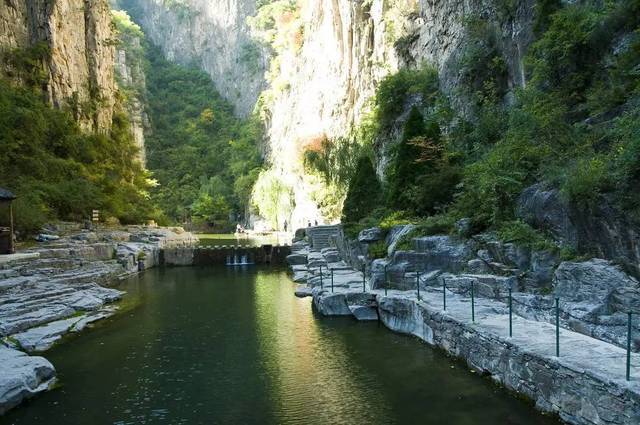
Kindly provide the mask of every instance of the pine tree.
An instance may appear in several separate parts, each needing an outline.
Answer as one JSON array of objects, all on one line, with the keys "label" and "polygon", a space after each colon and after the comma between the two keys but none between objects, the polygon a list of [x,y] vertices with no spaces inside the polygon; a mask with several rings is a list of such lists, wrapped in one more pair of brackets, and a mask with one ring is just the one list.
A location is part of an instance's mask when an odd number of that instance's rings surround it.
[{"label": "pine tree", "polygon": [[343,214],[342,221],[345,223],[355,223],[365,217],[376,207],[380,197],[381,189],[380,185],[370,158],[366,155],[362,155],[359,159],[357,166],[356,172],[350,183],[343,209]]}]

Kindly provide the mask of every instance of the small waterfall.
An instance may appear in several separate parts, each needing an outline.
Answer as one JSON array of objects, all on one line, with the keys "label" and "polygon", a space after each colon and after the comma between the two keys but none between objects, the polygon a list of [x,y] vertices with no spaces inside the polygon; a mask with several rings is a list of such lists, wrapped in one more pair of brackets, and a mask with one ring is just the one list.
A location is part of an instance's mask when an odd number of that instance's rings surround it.
[{"label": "small waterfall", "polygon": [[251,265],[256,264],[252,260],[250,253],[246,252],[242,253],[238,253],[236,250],[232,255],[227,255],[227,259],[226,266],[234,266]]}]

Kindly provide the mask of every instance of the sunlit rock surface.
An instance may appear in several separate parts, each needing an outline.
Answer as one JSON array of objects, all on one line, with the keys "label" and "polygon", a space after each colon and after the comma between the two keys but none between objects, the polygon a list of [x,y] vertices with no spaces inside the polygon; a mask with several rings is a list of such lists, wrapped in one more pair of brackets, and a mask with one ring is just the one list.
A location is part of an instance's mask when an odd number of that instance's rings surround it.
[{"label": "sunlit rock surface", "polygon": [[32,357],[20,351],[8,348],[0,344],[0,415],[21,403],[22,401],[48,389],[55,379],[55,370],[52,364],[42,357]]},{"label": "sunlit rock surface", "polygon": [[[625,380],[626,351],[615,338],[624,318],[616,316],[615,311],[636,306],[638,282],[609,262],[597,259],[583,262],[565,262],[553,267],[556,294],[561,296],[560,358],[555,352],[554,294],[521,292],[517,281],[518,265],[534,264],[516,246],[501,246],[487,235],[484,245],[477,241],[472,244],[443,236],[414,241],[421,254],[436,261],[441,269],[425,273],[418,280],[415,271],[430,264],[419,257],[403,256],[399,264],[397,253],[390,259],[366,260],[368,275],[363,285],[361,273],[334,258],[335,250],[328,248],[317,251],[298,244],[293,251],[308,252],[307,288],[297,287],[296,296],[307,296],[311,291],[314,307],[323,315],[347,315],[347,309],[356,320],[378,320],[394,331],[412,335],[466,361],[469,367],[532,400],[541,411],[556,413],[567,423],[581,425],[606,424],[637,424],[640,420],[640,353],[631,353],[631,382]],[[414,287],[402,287],[396,282],[386,290],[374,284],[381,268],[388,264],[405,267],[403,274],[407,281],[420,281],[420,292]],[[504,266],[505,275],[465,273],[459,266],[475,254],[478,261],[506,261],[512,268]],[[508,288],[513,289],[513,337],[509,336]],[[326,273],[334,268],[334,287],[327,286]],[[475,322],[471,313],[471,288],[474,289]],[[579,309],[588,305],[588,314],[578,317]],[[335,272],[339,270],[340,282],[336,285]],[[347,246],[346,241],[337,240],[337,246]],[[597,323],[587,320],[589,316],[597,317]],[[444,293],[447,299],[446,311],[443,305]]]},{"label": "sunlit rock surface", "polygon": [[[83,129],[104,132],[111,128],[113,114],[116,104],[116,82],[114,77],[115,51],[112,41],[114,35],[112,30],[110,8],[108,0],[93,0],[82,2],[63,0],[48,2],[27,2],[23,0],[7,0],[0,9],[0,48],[13,49],[17,48],[26,49],[39,45],[48,47],[49,53],[44,61],[46,76],[44,90],[49,102],[55,107],[64,108],[76,105],[77,109],[76,118]],[[1,71],[7,63],[3,63],[0,67]]]},{"label": "sunlit rock surface", "polygon": [[[152,42],[161,48],[167,59],[186,65],[195,64],[210,75],[221,95],[234,105],[239,115],[246,116],[251,113],[265,84],[264,73],[266,66],[265,51],[251,38],[246,18],[255,14],[256,8],[256,0],[230,0],[226,1],[190,0],[179,2],[168,2],[161,0],[138,0],[128,10]],[[130,3],[122,2],[124,6]]]}]

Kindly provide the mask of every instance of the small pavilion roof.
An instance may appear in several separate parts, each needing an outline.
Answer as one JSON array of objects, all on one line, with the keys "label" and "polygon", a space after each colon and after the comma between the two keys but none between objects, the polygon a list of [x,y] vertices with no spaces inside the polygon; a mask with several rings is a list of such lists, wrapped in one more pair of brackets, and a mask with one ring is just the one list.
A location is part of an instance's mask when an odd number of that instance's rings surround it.
[{"label": "small pavilion roof", "polygon": [[10,191],[6,189],[0,187],[0,201],[10,201],[16,199],[16,195],[14,194]]}]

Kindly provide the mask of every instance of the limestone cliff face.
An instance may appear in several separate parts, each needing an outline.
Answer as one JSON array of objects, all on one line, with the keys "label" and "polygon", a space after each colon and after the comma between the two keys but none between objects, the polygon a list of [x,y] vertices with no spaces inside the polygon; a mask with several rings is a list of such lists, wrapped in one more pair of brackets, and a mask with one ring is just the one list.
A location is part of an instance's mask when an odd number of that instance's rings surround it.
[{"label": "limestone cliff face", "polygon": [[71,107],[81,127],[89,131],[107,131],[111,126],[115,104],[116,86],[114,75],[114,56],[115,50],[112,43],[112,31],[110,10],[107,0],[4,0],[0,9],[0,49],[6,53],[14,49],[27,49],[36,45],[46,46],[47,54],[41,59],[46,76],[43,88],[53,107]]},{"label": "limestone cliff face", "polygon": [[[122,0],[153,42],[161,46],[167,58],[184,63],[195,63],[208,72],[223,95],[235,104],[238,112],[244,115],[252,110],[262,90],[261,104],[268,130],[267,153],[273,168],[294,191],[296,207],[289,222],[293,226],[304,226],[310,220],[323,219],[312,195],[319,187],[318,181],[304,172],[302,157],[305,146],[322,139],[343,136],[359,123],[379,82],[390,73],[426,62],[438,69],[443,89],[454,95],[454,106],[464,110],[464,100],[456,102],[454,88],[461,77],[458,60],[466,39],[465,19],[473,15],[490,22],[497,30],[499,47],[507,61],[509,86],[514,87],[525,84],[522,68],[522,58],[531,40],[534,0],[519,0],[509,11],[492,0],[300,0],[295,3],[295,12],[277,15],[269,30],[285,25],[289,32],[268,49],[256,47],[255,30],[250,36],[247,19],[256,14],[256,0],[209,1],[205,0]],[[378,169],[382,175],[387,159],[387,151],[399,134],[401,122],[395,130],[380,139],[377,147]],[[265,51],[269,53],[269,70],[265,73]]]},{"label": "limestone cliff face", "polygon": [[145,97],[146,89],[146,78],[143,63],[144,54],[142,44],[141,35],[133,34],[122,31],[119,35],[119,43],[116,49],[115,62],[116,76],[119,87],[124,94],[124,103],[130,122],[130,131],[135,145],[139,151],[138,158],[142,164],[146,164],[145,139],[145,133],[150,131],[149,119]]},{"label": "limestone cliff face", "polygon": [[[472,14],[492,22],[499,30],[499,46],[507,60],[510,87],[523,85],[522,57],[530,41],[533,15],[533,0],[522,0],[511,14],[500,13],[490,0],[374,0],[370,1],[332,0],[298,1],[304,41],[299,51],[287,51],[281,54],[278,87],[285,87],[272,95],[273,101],[269,107],[269,135],[272,163],[295,189],[296,201],[293,224],[302,225],[319,214],[309,195],[312,191],[311,182],[302,169],[301,155],[304,145],[317,138],[342,136],[358,123],[377,85],[384,76],[402,67],[415,66],[425,61],[438,69],[443,89],[452,93],[459,78],[458,56],[465,42],[464,20]],[[379,171],[384,170],[388,145],[398,136],[397,132],[380,141],[378,148]]]},{"label": "limestone cliff face", "polygon": [[269,144],[271,161],[287,183],[294,188],[296,208],[293,213],[292,222],[295,226],[303,226],[309,221],[323,220],[311,195],[317,183],[304,173],[302,156],[305,145],[322,138],[331,138],[344,135],[358,122],[378,82],[388,73],[397,70],[398,59],[392,45],[387,41],[383,2],[375,1],[369,6],[349,0],[320,0],[300,3],[300,19],[304,37],[300,51],[289,50],[281,54],[278,80],[280,89],[272,88],[272,101],[269,107]]},{"label": "limestone cliff face", "polygon": [[219,92],[235,106],[237,113],[241,116],[248,116],[253,110],[259,95],[264,86],[264,72],[266,60],[262,48],[251,39],[246,18],[255,14],[256,8],[256,0],[186,0],[169,2],[161,0],[131,0],[120,1],[120,5],[128,10],[152,42],[160,47],[168,59],[183,64],[194,64],[210,74]]}]

